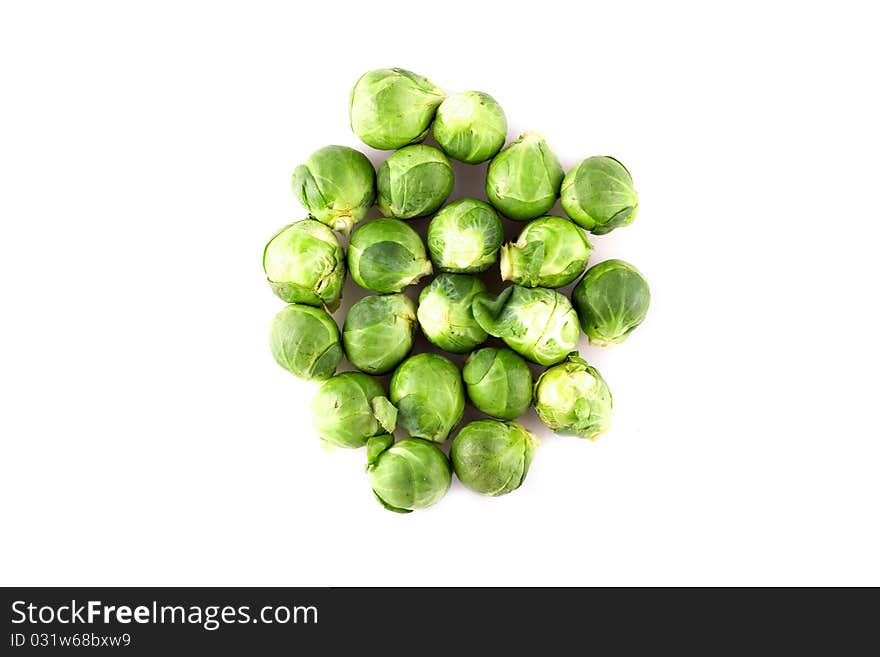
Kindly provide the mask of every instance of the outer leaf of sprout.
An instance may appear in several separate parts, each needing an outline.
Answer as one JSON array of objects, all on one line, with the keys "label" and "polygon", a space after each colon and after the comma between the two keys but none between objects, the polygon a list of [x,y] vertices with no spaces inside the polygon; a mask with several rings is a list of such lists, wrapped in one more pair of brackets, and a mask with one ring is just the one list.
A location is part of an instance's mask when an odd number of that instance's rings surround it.
[{"label": "outer leaf of sprout", "polygon": [[369,439],[366,444],[367,460],[367,466],[372,465],[377,460],[381,453],[388,449],[394,442],[394,437],[387,433],[385,434],[380,434]]},{"label": "outer leaf of sprout", "polygon": [[381,427],[388,433],[393,432],[396,426],[397,410],[389,400],[384,397],[376,397],[371,400],[371,405],[373,413]]}]

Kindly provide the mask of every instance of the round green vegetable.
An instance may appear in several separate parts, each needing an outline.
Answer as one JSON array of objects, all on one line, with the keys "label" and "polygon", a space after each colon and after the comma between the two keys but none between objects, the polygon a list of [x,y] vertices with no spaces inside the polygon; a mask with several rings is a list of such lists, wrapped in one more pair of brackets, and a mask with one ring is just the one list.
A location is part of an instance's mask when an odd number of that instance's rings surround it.
[{"label": "round green vegetable", "polygon": [[463,162],[473,164],[483,162],[494,156],[504,144],[507,132],[507,121],[504,113],[497,101],[488,94],[476,91],[467,91],[447,97],[438,107],[433,128],[434,138],[447,155]]},{"label": "round green vegetable", "polygon": [[519,488],[527,475],[538,441],[520,423],[492,420],[480,420],[465,425],[452,442],[450,456],[455,474],[468,489],[489,496],[501,496]]},{"label": "round green vegetable", "polygon": [[645,319],[650,303],[650,290],[646,279],[635,267],[621,260],[613,259],[598,264],[590,268],[572,292],[572,301],[579,314],[581,325],[591,344],[603,346],[622,342]]},{"label": "round green vegetable", "polygon": [[350,122],[353,131],[362,141],[374,148],[385,150],[396,149],[410,143],[422,141],[426,135],[437,108],[446,96],[445,92],[428,79],[406,70],[395,68],[373,70],[363,75],[356,83],[352,91],[350,101]]},{"label": "round green vegetable", "polygon": [[416,322],[416,307],[413,301],[401,293],[377,296],[366,296],[352,305],[345,319],[342,335],[343,344],[349,361],[357,368],[370,374],[377,375],[389,372],[406,357],[413,345]]},{"label": "round green vegetable", "polygon": [[301,304],[291,304],[280,311],[273,320],[270,331],[270,345],[273,356],[278,364],[298,377],[308,380],[324,380],[332,376],[343,354],[339,339],[338,329],[334,321],[323,309]]},{"label": "round green vegetable", "polygon": [[525,133],[516,141],[504,148],[491,162],[488,168],[486,183],[486,191],[489,201],[504,215],[511,219],[524,220],[536,218],[546,213],[554,204],[559,193],[564,174],[560,163],[543,138],[534,133]]},{"label": "round green vegetable", "polygon": [[495,298],[487,294],[476,295],[472,305],[474,317],[479,325],[491,335],[501,338],[510,348],[526,358],[541,365],[552,365],[562,360],[576,347],[579,337],[578,318],[568,299],[554,290],[543,288],[530,288],[514,285],[505,289]]},{"label": "round green vegetable", "polygon": [[312,217],[345,235],[349,234],[353,225],[362,220],[372,206],[376,196],[375,173],[372,165],[365,155],[356,150],[343,146],[331,145],[314,152],[304,163],[295,169],[292,178],[292,187],[300,203],[307,209]]},{"label": "round green vegetable", "polygon": [[476,408],[490,416],[508,420],[513,420],[527,413],[532,400],[532,375],[527,363],[516,353],[508,349],[497,349],[488,347],[479,350],[468,356],[462,372],[468,396]]},{"label": "round green vegetable", "polygon": [[502,280],[509,280],[528,287],[543,287],[556,288],[564,286],[576,279],[585,270],[592,247],[582,230],[568,219],[552,216],[546,216],[530,222],[525,226],[515,242],[509,243],[501,248],[500,267]]},{"label": "round green vegetable", "polygon": [[407,438],[394,443],[391,435],[372,437],[367,444],[367,475],[375,497],[388,510],[400,513],[406,513],[433,505],[445,495],[451,485],[451,470],[449,462],[441,450],[431,443],[415,438]]},{"label": "round green vegetable", "polygon": [[263,268],[269,282],[276,295],[288,303],[301,303],[317,306],[325,305],[331,312],[338,308],[345,278],[345,255],[335,235],[327,226],[314,220],[307,219],[289,225],[281,229],[271,238],[264,249]]},{"label": "round green vegetable", "polygon": [[332,377],[322,384],[312,402],[313,423],[321,438],[339,447],[356,448],[365,445],[368,439],[381,433],[394,432],[397,410],[386,397],[381,384],[373,378],[360,372],[345,372]]},{"label": "round green vegetable", "polygon": [[464,409],[465,399],[460,372],[454,364],[444,357],[428,352],[409,357],[395,370],[390,383],[390,399],[398,407],[398,425],[407,431],[410,436],[422,438],[435,442],[445,441],[453,427],[460,421]]},{"label": "round green vegetable", "polygon": [[487,334],[474,319],[471,307],[473,299],[477,294],[486,292],[486,285],[476,277],[466,274],[451,274],[445,273],[438,276],[420,293],[417,317],[423,333],[431,343],[446,351],[454,353],[466,353],[487,339]]},{"label": "round green vegetable", "polygon": [[495,210],[488,203],[472,198],[462,198],[443,207],[429,223],[427,233],[427,244],[431,259],[439,271],[462,273],[472,273],[485,271],[497,261],[499,249],[504,239],[503,225]]},{"label": "round green vegetable", "polygon": [[418,234],[409,226],[401,220],[384,218],[375,220],[360,227],[352,235],[348,251],[348,267],[354,281],[362,287],[381,293],[399,292],[404,288],[417,282],[424,276],[432,272],[431,262],[427,258],[424,245]]},{"label": "round green vegetable", "polygon": [[448,159],[439,149],[421,144],[415,144],[401,149],[391,154],[379,168],[377,177],[378,197],[378,204],[384,215],[404,219],[425,216],[437,210],[451,193],[454,183],[454,174]]},{"label": "round green vegetable", "polygon": [[609,428],[611,419],[612,397],[607,385],[597,370],[573,352],[567,358],[565,362],[548,369],[539,377],[535,385],[535,409],[543,423],[558,433],[575,435],[593,440]]},{"label": "round green vegetable", "polygon": [[600,235],[608,233],[616,228],[629,225],[634,221],[638,210],[638,196],[633,185],[632,177],[624,165],[612,157],[605,156],[589,157],[576,165],[566,174],[561,187],[561,205],[568,216],[574,221],[593,234]]}]

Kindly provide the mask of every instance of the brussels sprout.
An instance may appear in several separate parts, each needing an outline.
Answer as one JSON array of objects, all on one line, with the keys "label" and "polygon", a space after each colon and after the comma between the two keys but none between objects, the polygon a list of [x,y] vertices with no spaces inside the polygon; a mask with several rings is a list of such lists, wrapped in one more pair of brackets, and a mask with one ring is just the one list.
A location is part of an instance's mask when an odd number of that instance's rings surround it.
[{"label": "brussels sprout", "polygon": [[519,488],[526,476],[538,443],[537,439],[519,423],[493,420],[480,420],[465,425],[451,443],[450,456],[455,474],[466,487],[476,492],[490,496],[501,496]]},{"label": "brussels sprout", "polygon": [[384,218],[373,221],[362,226],[353,233],[348,250],[348,267],[354,281],[362,287],[381,293],[399,292],[404,288],[417,282],[424,276],[432,273],[432,266],[426,255],[424,244],[418,234],[401,220]]},{"label": "brussels sprout", "polygon": [[603,346],[622,342],[645,319],[650,303],[650,290],[646,279],[635,267],[621,260],[612,259],[591,267],[572,292],[572,301],[579,314],[581,325],[591,344]]},{"label": "brussels sprout", "polygon": [[474,91],[467,91],[447,97],[438,107],[433,128],[434,138],[447,155],[463,162],[473,164],[488,160],[496,154],[504,144],[507,132],[507,122],[504,112],[496,100],[486,93]]},{"label": "brussels sprout", "polygon": [[397,419],[397,410],[387,398],[381,384],[372,377],[360,372],[344,372],[328,379],[323,383],[312,401],[312,423],[322,439],[340,447],[362,447],[367,444],[367,440],[382,433],[394,431],[394,426]]},{"label": "brussels sprout", "polygon": [[264,271],[275,294],[287,303],[301,303],[317,306],[325,305],[331,312],[338,308],[345,278],[345,255],[336,237],[330,229],[317,221],[308,219],[285,226],[271,238],[264,249],[263,262]]},{"label": "brussels sprout", "polygon": [[570,221],[560,217],[546,216],[527,223],[515,242],[509,243],[501,248],[500,268],[502,280],[509,280],[528,287],[544,287],[555,288],[564,286],[576,279],[585,270],[592,247],[582,230]]},{"label": "brussels sprout", "polygon": [[494,298],[487,294],[481,294],[475,297],[472,306],[474,317],[479,325],[491,335],[501,338],[510,348],[526,358],[542,365],[551,365],[564,359],[566,355],[576,347],[579,337],[578,318],[568,299],[554,290],[543,288],[530,288],[514,285],[507,288]]},{"label": "brussels sprout", "polygon": [[605,156],[589,157],[576,165],[566,174],[561,187],[561,205],[568,216],[574,221],[593,234],[600,235],[608,233],[618,227],[629,225],[634,221],[638,208],[638,197],[633,185],[632,177],[626,168],[614,158]]},{"label": "brussels sprout", "polygon": [[425,216],[437,210],[451,193],[454,183],[454,175],[448,159],[439,149],[421,144],[416,144],[400,149],[388,157],[378,170],[377,182],[379,207],[385,215],[404,219]]},{"label": "brussels sprout", "polygon": [[373,378],[360,372],[345,372],[332,377],[322,384],[312,402],[313,424],[322,439],[339,447],[355,448],[364,446],[369,438],[385,432],[394,432],[397,410],[386,397],[381,384]]},{"label": "brussels sprout", "polygon": [[563,176],[563,170],[558,160],[543,138],[533,133],[527,133],[503,149],[491,162],[488,168],[486,183],[486,191],[489,201],[504,215],[513,220],[524,220],[536,218],[548,212],[558,197]]},{"label": "brussels sprout", "polygon": [[375,181],[375,172],[372,165],[365,155],[356,150],[343,146],[330,145],[314,152],[306,161],[295,169],[292,178],[292,188],[299,201],[315,219],[348,236],[353,225],[362,220],[372,206],[376,196]]},{"label": "brussels sprout", "polygon": [[508,420],[513,420],[527,413],[532,400],[532,376],[529,367],[521,357],[509,349],[496,349],[487,347],[473,353],[467,358],[462,372],[468,395],[475,407],[490,416]]},{"label": "brussels sprout", "polygon": [[334,321],[323,309],[301,304],[291,304],[279,312],[273,320],[270,332],[270,345],[272,353],[277,363],[298,377],[308,380],[324,380],[332,376],[343,354],[339,339],[338,329]]},{"label": "brussels sprout", "polygon": [[429,442],[416,438],[407,438],[394,443],[391,435],[382,435],[370,439],[367,444],[367,475],[375,497],[388,510],[400,513],[406,513],[433,505],[445,495],[451,485],[451,470],[449,462],[441,450]]},{"label": "brussels sprout", "polygon": [[429,223],[427,233],[427,244],[431,259],[436,267],[441,271],[464,273],[483,272],[497,261],[499,249],[504,239],[504,233],[501,221],[494,209],[488,203],[472,198],[463,198],[443,207]]},{"label": "brussels sprout", "polygon": [[539,377],[535,385],[535,409],[543,423],[558,433],[575,435],[593,440],[609,428],[611,419],[612,397],[607,385],[597,370],[586,363],[577,353],[573,352],[567,358],[565,362],[548,369]]},{"label": "brussels sprout", "polygon": [[420,293],[417,317],[423,333],[431,343],[446,351],[454,353],[466,353],[487,339],[487,334],[473,318],[471,304],[475,295],[486,292],[486,284],[473,276],[465,274],[440,274]]},{"label": "brussels sprout", "polygon": [[414,302],[402,294],[390,294],[379,296],[366,296],[352,305],[345,319],[342,336],[343,343],[348,360],[357,368],[367,373],[377,375],[389,372],[403,360],[412,348],[416,323],[416,308]]},{"label": "brussels sprout", "polygon": [[353,131],[362,141],[374,148],[385,150],[397,149],[409,143],[422,141],[426,135],[437,108],[446,96],[445,92],[428,79],[406,70],[396,68],[374,70],[364,74],[356,83],[350,96],[350,122]]},{"label": "brussels sprout", "polygon": [[429,353],[422,353],[406,359],[395,371],[390,382],[390,399],[398,407],[398,425],[407,431],[409,435],[437,442],[445,441],[449,433],[462,417],[465,399],[460,372],[454,364],[443,356]]}]

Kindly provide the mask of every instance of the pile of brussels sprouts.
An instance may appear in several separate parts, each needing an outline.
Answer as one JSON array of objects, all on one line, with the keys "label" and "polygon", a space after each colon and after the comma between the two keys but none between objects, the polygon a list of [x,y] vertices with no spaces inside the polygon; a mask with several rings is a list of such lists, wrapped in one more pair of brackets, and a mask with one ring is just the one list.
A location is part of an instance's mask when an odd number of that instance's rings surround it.
[{"label": "pile of brussels sprouts", "polygon": [[[525,479],[538,442],[517,420],[533,405],[541,421],[556,432],[594,439],[609,428],[613,397],[603,377],[575,351],[583,329],[593,346],[620,343],[644,320],[650,302],[649,284],[636,268],[622,260],[607,260],[587,269],[591,248],[585,231],[598,236],[634,222],[639,202],[630,174],[620,162],[607,156],[585,158],[566,173],[544,138],[528,132],[506,146],[507,118],[499,105],[490,95],[472,90],[450,96],[428,79],[400,68],[369,71],[357,81],[350,95],[350,127],[366,145],[392,152],[377,171],[362,152],[343,146],[328,146],[315,152],[293,172],[292,188],[309,217],[280,229],[266,244],[262,267],[275,294],[288,304],[272,321],[270,344],[276,362],[299,378],[322,382],[312,404],[315,427],[323,440],[345,448],[366,447],[367,475],[374,494],[384,508],[403,513],[433,505],[447,493],[453,472],[465,486],[483,495],[500,496],[517,489]],[[449,157],[467,164],[489,162],[484,186],[488,202],[470,197],[448,202],[456,180]],[[329,313],[338,310],[346,273],[369,293],[352,304],[340,328]],[[462,370],[442,354],[412,353],[417,327],[431,344],[451,354],[467,354]],[[488,417],[459,427],[447,455],[439,448],[457,428],[468,400]],[[484,281],[497,262],[500,280],[512,283],[493,296]],[[524,223],[517,239],[506,244],[502,217]],[[431,215],[424,242],[409,220]],[[431,274],[437,274],[415,298],[404,293]],[[335,373],[344,355],[358,371]],[[375,204],[384,216],[360,225]],[[556,290],[580,278],[569,298]],[[566,217],[547,215],[559,198]],[[528,362],[546,367],[535,382]],[[376,377],[392,372],[388,392]],[[391,435],[397,427],[409,436],[396,441]],[[347,253],[334,231],[349,238]],[[431,133],[437,147],[421,143]],[[485,346],[490,335],[502,341]]]}]

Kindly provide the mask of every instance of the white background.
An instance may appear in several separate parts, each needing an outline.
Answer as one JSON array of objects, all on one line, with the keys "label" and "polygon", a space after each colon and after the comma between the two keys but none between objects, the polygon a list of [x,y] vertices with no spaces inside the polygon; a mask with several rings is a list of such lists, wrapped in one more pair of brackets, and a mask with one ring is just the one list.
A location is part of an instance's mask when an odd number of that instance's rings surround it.
[{"label": "white background", "polygon": [[[342,585],[880,584],[880,431],[878,427],[878,128],[876,20],[857,3],[737,3],[724,10],[710,3],[486,3],[445,1],[433,3],[4,2],[0,11],[0,278],[2,282],[0,514],[0,584]],[[583,353],[600,368],[615,394],[614,429],[595,443],[551,434],[526,417],[543,441],[524,487],[501,499],[480,498],[456,483],[439,506],[405,516],[387,513],[373,500],[363,473],[364,451],[324,449],[309,426],[310,386],[276,366],[266,345],[269,321],[282,304],[267,287],[259,262],[265,240],[280,226],[304,216],[289,190],[289,173],[313,150],[330,142],[360,147],[347,122],[348,90],[362,71],[396,65],[427,75],[449,91],[477,89],[493,93],[509,115],[512,136],[525,128],[542,132],[567,168],[589,154],[614,154],[632,170],[642,205],[635,225],[595,239],[594,262],[618,256],[635,263],[651,281],[654,302],[648,319],[624,345]],[[460,188],[479,188],[479,172]]]}]

